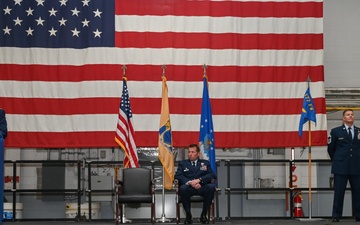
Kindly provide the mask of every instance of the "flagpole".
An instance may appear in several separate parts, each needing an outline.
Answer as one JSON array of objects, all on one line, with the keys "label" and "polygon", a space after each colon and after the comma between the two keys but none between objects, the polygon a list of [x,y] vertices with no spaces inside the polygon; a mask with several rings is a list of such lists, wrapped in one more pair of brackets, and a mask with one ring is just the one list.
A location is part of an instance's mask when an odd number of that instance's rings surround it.
[{"label": "flagpole", "polygon": [[208,79],[206,69],[207,71],[207,65],[205,64],[201,67],[203,67],[203,77],[205,77],[207,82],[205,83],[208,84]]},{"label": "flagpole", "polygon": [[118,169],[115,164],[114,172],[115,182],[114,181],[115,185],[115,197],[116,201],[115,206],[116,210],[115,211],[116,225],[120,224],[119,223],[119,208],[118,210],[119,205],[118,200],[117,201],[119,195],[119,191],[118,178]]},{"label": "flagpole", "polygon": [[155,220],[157,221],[155,222],[160,222],[164,223],[167,222],[171,222],[171,219],[167,218],[166,219],[165,210],[165,190],[164,185],[165,187],[165,180],[164,178],[165,170],[163,166],[163,177],[162,194],[162,213],[160,218]]},{"label": "flagpole", "polygon": [[309,120],[308,127],[309,131],[308,133],[309,145],[308,162],[309,160],[308,167],[308,174],[309,192],[309,199],[308,203],[309,213],[309,219],[313,218],[312,217],[312,171],[312,167],[311,158],[312,160],[311,151],[311,123]]},{"label": "flagpole", "polygon": [[[309,149],[308,158],[308,176],[309,196],[308,204],[309,218],[310,220],[312,217],[312,162],[311,164],[312,159],[312,155],[311,148],[312,144],[311,127],[311,122],[309,119],[308,128],[308,145]],[[310,78],[309,76],[307,80],[308,86],[309,89],[310,87]]]},{"label": "flagpole", "polygon": [[126,70],[127,68],[125,64],[122,66],[123,74],[123,76],[126,77]]},{"label": "flagpole", "polygon": [[[160,218],[155,220],[157,221],[155,222],[160,222],[164,223],[167,222],[171,222],[171,219],[167,218],[166,219],[165,212],[165,179],[164,175],[165,177],[165,173],[164,164],[163,167],[163,177],[162,194],[162,213]],[[165,65],[162,65],[162,77],[165,77],[165,73],[166,67]]]},{"label": "flagpole", "polygon": [[[205,150],[202,143],[203,140],[199,140],[199,144],[201,153],[201,158],[203,159],[207,159],[205,155]],[[207,65],[204,63],[202,67],[203,69],[203,78],[206,78],[206,85],[208,85],[208,81],[206,69],[207,69]],[[207,160],[210,160],[210,156],[209,159]],[[205,88],[204,86],[203,88]],[[201,124],[201,121],[200,122]]]},{"label": "flagpole", "polygon": [[[308,123],[308,146],[309,150],[308,157],[308,195],[308,208],[309,218],[304,220],[305,219],[300,219],[300,221],[313,221],[316,219],[312,219],[312,154],[311,150],[312,144],[311,125],[311,120],[309,120]],[[310,83],[311,81],[309,76],[307,79],[308,87],[309,90],[310,88]],[[320,218],[319,218],[315,220],[324,220]]]},{"label": "flagpole", "polygon": [[203,93],[201,110],[200,123],[200,127],[199,144],[201,152],[203,158],[209,160],[212,169],[215,174],[217,173],[216,164],[216,159],[214,135],[214,130],[213,126],[212,113],[209,93],[208,76],[206,71],[208,66],[205,63],[203,66]]},{"label": "flagpole", "polygon": [[[125,213],[125,204],[123,204],[122,207],[122,212],[123,212],[121,216],[122,218],[123,223],[130,223],[133,221],[131,220],[126,218]],[[126,70],[127,68],[125,64],[122,66],[123,76],[124,77],[126,78]],[[126,158],[126,154],[124,154],[124,159]],[[125,166],[125,164],[122,165]],[[118,217],[117,220],[119,219]]]}]

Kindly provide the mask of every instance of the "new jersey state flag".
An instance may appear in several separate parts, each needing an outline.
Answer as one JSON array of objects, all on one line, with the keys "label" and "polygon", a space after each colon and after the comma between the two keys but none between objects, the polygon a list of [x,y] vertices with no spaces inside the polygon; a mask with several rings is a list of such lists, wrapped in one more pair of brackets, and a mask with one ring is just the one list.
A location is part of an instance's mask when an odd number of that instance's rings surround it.
[{"label": "new jersey state flag", "polygon": [[161,112],[160,121],[159,136],[158,149],[159,147],[158,157],[162,164],[164,169],[163,175],[163,179],[164,188],[171,190],[173,185],[174,177],[174,155],[172,143],[172,136],[171,129],[170,116],[168,98],[168,89],[166,83],[166,78],[164,75],[162,78],[162,97]]}]

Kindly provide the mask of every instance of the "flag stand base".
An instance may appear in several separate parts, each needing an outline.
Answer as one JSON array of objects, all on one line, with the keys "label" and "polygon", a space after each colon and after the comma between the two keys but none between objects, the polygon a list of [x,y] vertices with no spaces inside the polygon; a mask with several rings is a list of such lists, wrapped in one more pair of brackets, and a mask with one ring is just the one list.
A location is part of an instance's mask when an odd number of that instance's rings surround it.
[{"label": "flag stand base", "polygon": [[296,219],[302,222],[310,222],[319,221],[323,221],[326,219],[320,218],[298,218],[300,219]]},{"label": "flag stand base", "polygon": [[[124,223],[130,223],[133,221],[131,220],[126,218],[124,214],[122,217],[123,224]],[[119,216],[118,219],[119,222],[121,222],[121,216]]]},{"label": "flag stand base", "polygon": [[165,214],[162,214],[161,217],[162,218],[156,219],[156,222],[160,222],[164,223],[167,222],[171,222],[171,219],[167,218],[166,218]]}]

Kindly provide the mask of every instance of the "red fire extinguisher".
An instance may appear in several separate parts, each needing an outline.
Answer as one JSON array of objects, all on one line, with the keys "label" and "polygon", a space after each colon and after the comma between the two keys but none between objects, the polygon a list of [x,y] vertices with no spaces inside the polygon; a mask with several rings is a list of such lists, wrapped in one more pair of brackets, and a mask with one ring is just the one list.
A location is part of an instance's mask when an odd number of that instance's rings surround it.
[{"label": "red fire extinguisher", "polygon": [[302,205],[302,197],[301,192],[297,192],[297,194],[296,192],[293,199],[294,201],[293,214],[295,218],[297,217],[301,217],[303,216]]}]

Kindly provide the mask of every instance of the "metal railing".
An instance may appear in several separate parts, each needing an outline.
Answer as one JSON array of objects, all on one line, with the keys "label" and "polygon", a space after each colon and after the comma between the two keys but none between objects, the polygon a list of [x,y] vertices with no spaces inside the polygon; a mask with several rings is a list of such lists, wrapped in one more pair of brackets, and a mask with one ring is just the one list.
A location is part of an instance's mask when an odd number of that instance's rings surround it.
[{"label": "metal railing", "polygon": [[[5,165],[11,164],[13,169],[12,189],[4,189],[4,193],[11,193],[13,206],[13,219],[3,221],[15,221],[19,220],[16,216],[16,203],[18,200],[18,196],[25,193],[44,194],[56,194],[77,196],[77,215],[80,215],[74,219],[77,220],[84,220],[80,217],[81,213],[81,199],[84,195],[88,198],[89,208],[89,215],[86,221],[91,221],[93,220],[91,212],[92,202],[92,195],[101,193],[113,196],[115,196],[115,188],[106,190],[93,190],[91,184],[92,175],[91,172],[93,167],[99,165],[110,165],[121,168],[122,164],[122,161],[88,161],[82,160],[78,161],[62,160],[20,160],[14,161],[4,160]],[[17,172],[17,168],[25,165],[38,164],[44,164],[42,163],[50,164],[69,163],[76,165],[77,175],[77,188],[73,189],[53,188],[55,189],[26,189],[18,188],[16,182]],[[226,184],[221,184],[215,196],[215,212],[218,219],[220,218],[219,195],[222,195],[222,186],[227,199],[227,215],[226,219],[232,219],[231,210],[232,200],[231,196],[234,194],[246,194],[254,192],[264,192],[264,194],[270,193],[281,192],[289,193],[289,196],[293,196],[295,192],[308,190],[304,188],[293,187],[292,179],[289,179],[289,187],[265,188],[242,188],[232,186],[231,176],[231,172],[230,168],[235,165],[250,163],[267,164],[272,163],[279,164],[284,164],[289,173],[289,177],[292,177],[293,173],[292,168],[293,163],[306,163],[306,160],[225,160],[221,160],[216,163],[219,167],[220,161],[224,161],[226,168]],[[159,168],[163,167],[159,161],[142,161],[139,163],[143,166],[150,167],[153,169],[159,167]],[[82,184],[82,177],[81,179],[82,170],[87,170],[87,189]],[[333,189],[329,187],[319,187],[311,189],[315,191],[328,191]],[[312,160],[312,163],[330,163],[330,160]],[[51,218],[51,220],[75,220],[71,218]],[[293,208],[292,198],[289,198],[290,209]],[[290,210],[290,218],[293,218],[292,210]],[[23,222],[24,221],[29,219],[22,218]],[[37,220],[36,218],[30,220]]]}]

